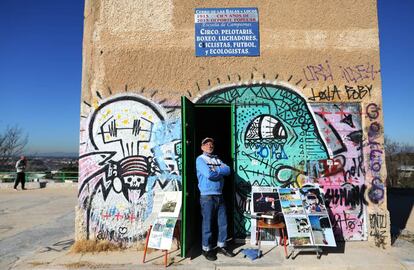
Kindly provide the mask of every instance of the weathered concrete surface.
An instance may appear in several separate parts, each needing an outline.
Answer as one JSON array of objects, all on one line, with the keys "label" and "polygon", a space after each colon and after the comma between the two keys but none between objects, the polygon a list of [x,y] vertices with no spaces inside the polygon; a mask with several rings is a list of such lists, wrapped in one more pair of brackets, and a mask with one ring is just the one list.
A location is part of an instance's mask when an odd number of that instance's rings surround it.
[{"label": "weathered concrete surface", "polygon": [[76,203],[76,187],[62,184],[55,187],[57,188],[32,188],[28,185],[28,189],[24,191],[20,190],[16,191],[10,188],[7,189],[2,186],[0,190],[0,269],[10,269],[26,257],[33,255],[36,250],[38,251],[51,249],[62,250],[67,249],[73,243],[74,225],[74,211]]}]

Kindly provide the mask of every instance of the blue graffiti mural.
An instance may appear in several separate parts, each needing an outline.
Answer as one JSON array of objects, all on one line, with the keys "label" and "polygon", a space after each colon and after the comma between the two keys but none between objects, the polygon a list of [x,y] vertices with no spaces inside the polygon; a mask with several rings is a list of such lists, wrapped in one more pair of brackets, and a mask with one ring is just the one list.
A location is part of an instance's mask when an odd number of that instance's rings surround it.
[{"label": "blue graffiti mural", "polygon": [[[249,194],[252,185],[269,186],[300,186],[302,180],[307,173],[307,162],[314,160],[320,160],[329,158],[329,154],[325,143],[320,135],[313,115],[308,105],[303,97],[294,91],[285,87],[273,85],[252,85],[233,87],[214,92],[200,98],[197,102],[202,103],[224,104],[230,103],[235,105],[236,117],[235,129],[236,139],[236,195],[236,205],[243,205],[243,202]],[[243,238],[250,233],[250,221],[243,217],[243,212],[239,209],[236,219],[236,237]]]}]

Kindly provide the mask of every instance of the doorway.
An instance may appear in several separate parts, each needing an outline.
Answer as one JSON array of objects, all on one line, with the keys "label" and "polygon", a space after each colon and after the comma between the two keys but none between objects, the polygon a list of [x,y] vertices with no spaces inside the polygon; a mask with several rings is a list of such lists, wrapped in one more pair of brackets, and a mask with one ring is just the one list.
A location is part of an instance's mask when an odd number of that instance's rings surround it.
[{"label": "doorway", "polygon": [[[202,153],[200,148],[202,139],[209,137],[214,138],[215,144],[214,154],[218,156],[222,161],[230,167],[232,171],[231,175],[225,178],[223,190],[223,196],[226,202],[226,206],[228,223],[228,238],[233,238],[234,226],[234,200],[235,202],[234,193],[234,179],[233,175],[234,173],[232,149],[232,127],[231,106],[196,105],[196,120],[195,127],[196,131],[195,133],[196,155],[197,156]],[[201,214],[200,216],[200,241],[201,244]],[[214,235],[217,235],[216,230]],[[199,196],[197,199],[199,203]]]},{"label": "doorway", "polygon": [[[183,116],[185,115],[183,122],[183,187],[183,219],[185,222],[183,228],[184,232],[182,256],[196,257],[201,251],[201,213],[199,200],[200,194],[197,186],[198,184],[195,167],[195,160],[201,153],[201,141],[206,137],[212,137],[215,141],[215,154],[234,171],[233,164],[233,132],[232,109],[231,105],[190,104],[187,99],[187,105],[183,107]],[[234,232],[234,188],[234,178],[233,173],[227,177],[226,176],[223,191],[223,196],[226,202],[228,225],[228,239],[233,238]],[[217,237],[217,231],[213,234]],[[213,239],[213,244],[216,240],[217,239]]]}]

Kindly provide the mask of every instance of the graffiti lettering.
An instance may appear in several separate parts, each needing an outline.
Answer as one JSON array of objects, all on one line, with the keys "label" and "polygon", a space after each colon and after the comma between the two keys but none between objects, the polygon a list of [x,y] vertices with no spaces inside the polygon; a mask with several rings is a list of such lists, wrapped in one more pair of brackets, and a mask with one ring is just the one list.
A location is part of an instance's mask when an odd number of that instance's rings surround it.
[{"label": "graffiti lettering", "polygon": [[345,85],[345,92],[346,90],[348,100],[354,100],[363,99],[366,95],[371,96],[371,91],[373,87],[372,85],[357,85],[356,88],[355,88],[351,86]]},{"label": "graffiti lettering", "polygon": [[331,68],[328,61],[326,61],[326,64],[310,65],[306,66],[303,70],[304,75],[307,81],[322,81],[333,80],[333,76]]},{"label": "graffiti lettering", "polygon": [[375,80],[377,74],[380,73],[380,69],[376,69],[374,65],[368,62],[363,64],[349,65],[344,66],[340,65],[331,65],[327,59],[324,63],[316,64],[312,64],[305,66],[302,70],[305,80],[310,81],[333,81],[340,78],[345,79],[347,83],[357,83],[366,80]]},{"label": "graffiti lettering", "polygon": [[383,229],[387,228],[387,220],[385,215],[380,214],[376,213],[377,214],[371,214],[369,215],[370,221],[370,228],[373,229]]},{"label": "graffiti lettering", "polygon": [[375,244],[378,248],[379,247],[385,248],[386,243],[387,223],[387,216],[382,214],[374,213],[376,214],[371,214],[369,215],[370,225],[371,233],[370,231],[370,236],[374,238]]},{"label": "graffiti lettering", "polygon": [[347,82],[353,82],[355,83],[366,79],[371,80],[375,80],[375,75],[379,73],[381,71],[379,70],[375,70],[374,65],[369,63],[365,63],[367,64],[362,64],[350,66],[339,66],[340,69],[342,73],[342,78],[346,79]]},{"label": "graffiti lettering", "polygon": [[[366,240],[367,236],[365,216],[365,206],[369,204],[364,196],[368,187],[365,183],[365,169],[364,156],[362,152],[362,132],[361,109],[360,105],[356,103],[343,103],[339,104],[331,103],[311,104],[317,116],[318,123],[328,147],[334,155],[333,159],[313,161],[309,162],[307,178],[319,183],[324,189],[329,207],[332,213],[336,217],[338,224],[334,231],[336,238],[346,240]],[[344,95],[343,98],[348,98],[345,96],[346,91],[341,91]]]},{"label": "graffiti lettering", "polygon": [[335,99],[335,97],[340,100],[341,99],[340,92],[341,90],[335,85],[331,86],[327,86],[327,88],[323,90],[319,91],[315,93],[314,89],[313,88],[311,89],[312,93],[312,97],[309,97],[309,100],[314,101],[330,101]]},{"label": "graffiti lettering", "polygon": [[361,154],[358,158],[352,158],[352,162],[353,164],[350,169],[344,171],[344,179],[349,180],[351,180],[351,177],[359,176],[357,177],[364,176],[365,172],[363,164],[363,158]]},{"label": "graffiti lettering", "polygon": [[368,205],[364,198],[365,188],[366,190],[365,184],[360,187],[351,185],[353,187],[332,188],[332,187],[327,189],[325,195],[326,201],[331,205],[341,205],[350,206],[354,207],[360,205]]},{"label": "graffiti lettering", "polygon": [[371,91],[374,85],[370,84],[371,85],[359,85],[353,86],[345,85],[343,89],[336,85],[328,86],[321,90],[316,90],[313,88],[311,88],[312,95],[308,99],[311,101],[332,101],[336,99],[339,100],[360,100],[371,96]]},{"label": "graffiti lettering", "polygon": [[375,140],[381,135],[382,130],[382,126],[376,120],[379,116],[379,109],[377,105],[373,103],[369,103],[366,108],[366,114],[371,122],[369,126],[368,133],[369,157],[370,163],[369,161],[370,166],[369,167],[371,175],[372,175],[371,186],[368,192],[368,197],[372,203],[377,204],[383,201],[385,195],[384,186],[383,182],[381,178],[381,171],[383,159],[383,151],[379,142]]},{"label": "graffiti lettering", "polygon": [[[342,213],[338,213],[334,215],[334,218],[333,227],[339,228],[342,230],[355,231],[356,229],[361,230],[362,226],[363,220],[362,221],[356,217],[352,217],[344,211]],[[341,225],[345,223],[345,226]]]},{"label": "graffiti lettering", "polygon": [[269,158],[277,160],[286,159],[288,159],[288,157],[285,152],[282,146],[278,145],[279,144],[269,146],[267,145],[262,145],[256,144],[256,155],[262,158]]},{"label": "graffiti lettering", "polygon": [[376,104],[372,103],[370,103],[366,108],[366,113],[370,120],[374,120],[378,118],[379,114],[379,110],[380,110]]}]

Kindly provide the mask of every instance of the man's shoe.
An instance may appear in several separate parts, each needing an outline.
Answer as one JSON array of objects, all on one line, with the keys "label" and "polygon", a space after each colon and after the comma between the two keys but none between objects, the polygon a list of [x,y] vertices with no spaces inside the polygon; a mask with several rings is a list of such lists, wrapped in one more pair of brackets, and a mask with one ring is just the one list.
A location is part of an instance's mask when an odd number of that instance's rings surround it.
[{"label": "man's shoe", "polygon": [[233,257],[236,255],[233,252],[228,250],[224,247],[218,247],[217,250],[217,252],[222,254],[228,257]]},{"label": "man's shoe", "polygon": [[214,254],[213,250],[207,251],[202,250],[202,254],[206,259],[210,261],[214,261],[217,260],[217,256]]}]

